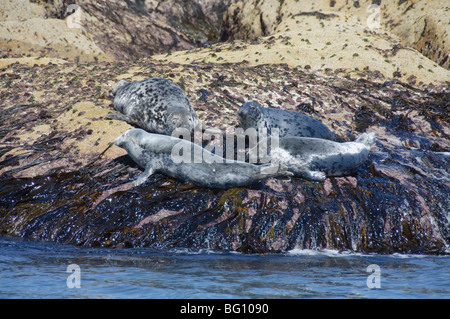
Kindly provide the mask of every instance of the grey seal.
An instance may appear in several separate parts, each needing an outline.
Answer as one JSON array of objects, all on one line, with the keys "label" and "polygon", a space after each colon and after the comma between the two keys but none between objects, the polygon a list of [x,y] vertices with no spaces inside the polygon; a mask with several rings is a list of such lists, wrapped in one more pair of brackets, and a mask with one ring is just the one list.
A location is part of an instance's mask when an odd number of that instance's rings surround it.
[{"label": "grey seal", "polygon": [[129,82],[122,80],[113,88],[112,93],[114,96],[114,108],[121,113],[107,115],[106,118],[125,121],[130,124],[151,132],[169,135],[177,128],[188,128],[193,133],[195,127],[201,123],[197,115],[184,91],[172,81],[162,78],[150,78],[145,80],[133,82]]},{"label": "grey seal", "polygon": [[[149,133],[141,129],[136,128],[127,131],[115,139],[114,144],[127,150],[129,156],[140,166],[146,170],[136,180],[135,184],[140,185],[151,175],[158,172],[183,181],[189,182],[201,187],[226,189],[248,185],[262,179],[269,177],[292,175],[283,166],[276,164],[259,165],[233,160],[227,160],[220,156],[214,154],[198,145],[186,140],[165,135]],[[184,155],[180,156],[179,150],[183,150]]]},{"label": "grey seal", "polygon": [[[341,143],[324,139],[301,137],[286,137],[278,139],[278,147],[271,148],[271,138],[259,142],[264,143],[264,147],[269,144],[268,160],[264,158],[264,162],[268,162],[281,165],[298,177],[302,177],[312,181],[323,181],[326,177],[335,176],[343,176],[351,174],[359,167],[366,162],[371,147],[374,143],[376,139],[375,133],[364,133],[353,142],[345,142]],[[248,152],[257,152],[256,146]],[[259,143],[258,147],[262,147]]]},{"label": "grey seal", "polygon": [[294,136],[301,137],[310,137],[334,140],[334,133],[329,130],[323,123],[304,114],[292,111],[273,108],[264,108],[256,102],[253,101],[244,103],[238,111],[238,115],[243,129],[253,128],[258,129],[266,127],[270,135],[270,129],[278,128],[280,137]]}]

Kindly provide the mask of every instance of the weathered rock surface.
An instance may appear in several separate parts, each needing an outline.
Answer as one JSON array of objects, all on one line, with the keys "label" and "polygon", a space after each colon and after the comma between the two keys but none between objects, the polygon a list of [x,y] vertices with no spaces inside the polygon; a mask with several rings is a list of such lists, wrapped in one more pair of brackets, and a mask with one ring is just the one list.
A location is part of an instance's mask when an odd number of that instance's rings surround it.
[{"label": "weathered rock surface", "polygon": [[[173,0],[167,1],[131,1],[127,0],[97,1],[86,0],[82,1],[21,0],[17,1],[1,0],[0,27],[0,53],[5,57],[44,56],[84,62],[89,61],[128,60],[146,57],[156,54],[208,45],[218,41],[223,13],[232,0],[180,1]],[[78,13],[68,17],[66,11],[69,5],[76,3],[81,7]]]},{"label": "weathered rock surface", "polygon": [[34,57],[44,57],[64,59],[83,62],[90,61],[110,61],[113,59],[99,48],[84,31],[81,27],[74,27],[62,19],[50,18],[46,18],[48,12],[44,7],[26,0],[11,1],[7,0],[0,0],[0,57],[5,58]]},{"label": "weathered rock surface", "polygon": [[[442,10],[432,3],[433,15],[423,10],[427,27],[414,26],[411,38],[403,38],[406,29],[398,21],[420,20],[421,4],[415,1],[400,1],[394,6],[381,6],[383,27],[379,29],[367,28],[368,1],[326,1],[322,2],[262,1],[252,8],[246,2],[200,1],[186,9],[182,1],[82,1],[82,29],[70,28],[62,18],[66,1],[34,1],[39,7],[21,0],[7,12],[20,8],[26,13],[0,16],[2,58],[0,62],[0,234],[94,247],[179,247],[236,250],[246,252],[277,252],[297,248],[350,250],[359,252],[448,254],[450,241],[450,97],[449,70],[441,52],[448,55],[448,47],[425,34],[445,37],[448,29],[438,21]],[[200,118],[207,125],[224,130],[237,126],[237,111],[243,102],[253,100],[261,104],[305,113],[321,121],[336,132],[338,141],[353,141],[361,132],[376,132],[378,138],[367,163],[352,176],[328,178],[323,182],[310,182],[300,178],[263,180],[249,187],[224,190],[206,189],[158,175],[152,176],[144,185],[133,187],[132,181],[142,172],[120,148],[108,145],[120,134],[131,127],[126,123],[103,119],[110,112],[114,112],[110,95],[111,87],[121,79],[139,80],[156,76],[169,78],[185,90]],[[229,38],[244,38],[197,49],[217,36],[222,12],[228,27]],[[427,42],[432,61],[406,45],[418,45]],[[33,25],[45,28],[54,41],[37,32]],[[173,53],[136,60],[154,53],[169,51]],[[85,50],[90,45],[98,51],[92,55]]]},{"label": "weathered rock surface", "polygon": [[[167,61],[182,63],[236,63],[245,61],[252,65],[272,63],[285,63],[292,67],[299,66],[326,75],[348,76],[354,78],[362,78],[381,83],[392,78],[421,87],[430,83],[437,84],[450,78],[447,60],[450,50],[446,45],[449,41],[450,26],[443,22],[446,18],[448,8],[442,6],[440,1],[431,1],[430,12],[426,4],[410,4],[408,11],[404,7],[413,1],[399,1],[403,4],[389,2],[371,9],[372,1],[297,1],[293,0],[275,1],[263,1],[252,0],[236,2],[230,5],[225,15],[220,38],[228,41],[209,48],[175,52],[169,56],[161,55],[155,58]],[[431,21],[426,28],[423,23],[424,19],[435,22],[439,27],[430,29]],[[423,56],[420,52],[427,53],[431,60]]]},{"label": "weathered rock surface", "polygon": [[217,42],[219,37],[222,15],[230,0],[210,1],[128,1],[116,0],[104,2],[92,1],[88,0],[80,3],[86,15],[83,25],[96,43],[117,60],[126,60],[150,56],[154,54],[193,48]]},{"label": "weathered rock surface", "polygon": [[[413,48],[420,52],[446,69],[450,69],[450,45],[449,41],[450,27],[448,16],[449,7],[438,0],[427,1],[403,0],[393,2],[378,0],[346,1],[340,0],[308,2],[292,0],[272,1],[249,0],[251,1],[238,1],[229,6],[224,18],[221,34],[221,40],[255,38],[271,35],[294,28],[292,22],[298,26],[294,29],[305,31],[309,28],[319,31],[325,27],[327,31],[332,33],[338,32],[344,38],[354,32],[353,28],[360,29],[355,32],[356,37],[363,31],[365,37],[371,40],[370,31],[379,31],[381,35],[384,30],[399,38],[401,42],[396,45]],[[330,28],[327,22],[332,22],[337,28]],[[308,35],[314,39],[314,32]],[[320,20],[319,24],[313,21]],[[298,17],[304,17],[300,21]]]},{"label": "weathered rock surface", "polygon": [[[297,248],[350,250],[363,252],[446,253],[449,241],[450,184],[449,102],[448,86],[420,89],[395,81],[380,84],[334,77],[323,77],[283,65],[263,65],[252,67],[237,64],[223,65],[160,65],[148,60],[134,63],[40,65],[13,64],[2,69],[2,85],[0,177],[0,234],[96,247],[181,247],[235,250],[247,252],[275,252]],[[102,116],[112,110],[107,83],[122,78],[136,79],[160,75],[169,77],[185,89],[200,117],[208,125],[224,129],[237,123],[236,113],[241,101],[254,100],[277,107],[304,112],[322,121],[337,132],[340,141],[352,140],[361,132],[376,132],[379,138],[367,163],[353,176],[327,179],[324,183],[314,183],[301,179],[267,179],[250,187],[225,190],[204,189],[157,174],[140,187],[132,188],[130,182],[141,172],[122,150],[114,147],[99,156],[117,134],[129,128],[125,123],[103,120]],[[210,94],[205,96],[196,92],[203,89]]]}]

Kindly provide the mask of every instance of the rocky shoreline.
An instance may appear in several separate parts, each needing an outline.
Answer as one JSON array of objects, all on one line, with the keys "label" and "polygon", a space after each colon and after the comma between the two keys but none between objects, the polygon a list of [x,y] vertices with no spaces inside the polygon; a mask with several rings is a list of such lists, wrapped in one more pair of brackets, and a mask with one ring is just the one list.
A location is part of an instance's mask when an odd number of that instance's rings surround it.
[{"label": "rocky shoreline", "polygon": [[[358,8],[341,8],[338,18],[320,19],[315,15],[288,16],[287,21],[274,19],[274,26],[265,23],[268,34],[245,40],[240,39],[152,57],[116,60],[94,34],[89,35],[107,58],[96,60],[83,53],[57,57],[40,50],[40,56],[17,56],[11,45],[1,41],[4,59],[0,59],[0,234],[91,247],[203,248],[262,253],[301,249],[334,249],[360,252],[448,254],[450,239],[450,143],[448,70],[410,48],[404,47],[394,54],[396,42],[391,34],[363,32],[352,40],[362,42],[349,43],[349,56],[331,57],[336,44],[341,51],[343,44],[313,41],[314,37],[306,37],[307,28],[293,30],[295,25],[322,23],[332,30],[331,22],[342,27],[343,13]],[[350,141],[363,132],[377,132],[378,140],[365,164],[354,176],[329,178],[322,182],[311,182],[298,178],[264,180],[249,187],[224,190],[204,189],[157,174],[138,188],[130,184],[141,171],[119,147],[108,147],[114,138],[131,127],[123,122],[106,120],[104,116],[113,111],[110,93],[112,86],[121,79],[138,80],[154,76],[167,77],[183,88],[200,118],[207,125],[224,130],[237,125],[237,110],[244,101],[254,100],[263,105],[303,112],[321,121],[336,132],[339,141]],[[222,10],[225,21],[238,7],[240,20],[246,9],[237,2]],[[136,18],[139,13],[113,0],[110,5],[122,5],[123,15]],[[378,55],[389,61],[388,67],[373,68]],[[374,46],[386,43],[383,53],[365,46]],[[300,63],[295,62],[295,49],[304,53]],[[311,53],[329,51],[323,60]],[[301,46],[312,46],[322,51],[304,51]],[[320,8],[302,8],[303,12],[319,12]],[[394,75],[401,62],[410,65],[399,69],[400,76]],[[283,13],[289,1],[273,12]],[[370,67],[346,67],[356,63]],[[86,1],[82,8],[95,9]],[[348,23],[348,30],[356,30],[355,25]],[[121,49],[109,48],[118,54]],[[268,20],[272,11],[267,9]]]}]

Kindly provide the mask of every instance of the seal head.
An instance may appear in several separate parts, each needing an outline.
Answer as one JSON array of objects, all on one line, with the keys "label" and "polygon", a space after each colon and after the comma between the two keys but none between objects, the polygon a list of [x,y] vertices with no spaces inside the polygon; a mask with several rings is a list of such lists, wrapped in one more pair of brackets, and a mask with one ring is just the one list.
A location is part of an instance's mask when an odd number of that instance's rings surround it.
[{"label": "seal head", "polygon": [[121,80],[113,87],[111,92],[112,96],[115,96],[118,90],[122,87],[128,84],[128,83],[130,83],[125,80]]},{"label": "seal head", "polygon": [[256,102],[253,101],[244,103],[238,112],[241,124],[244,129],[253,128],[258,129],[267,128],[267,133],[272,134],[274,129],[279,129],[279,137],[286,137],[290,136],[301,137],[308,137],[321,138],[330,140],[334,140],[334,133],[329,130],[323,123],[304,114],[292,111],[273,108],[264,108]]},{"label": "seal head", "polygon": [[130,124],[141,128],[149,132],[170,135],[177,128],[185,128],[192,134],[196,126],[201,123],[187,96],[181,88],[170,80],[159,78],[152,78],[141,81],[133,82],[129,82],[122,80],[113,88],[112,92],[114,95],[114,108],[121,113],[117,114],[110,114],[106,118],[126,121]]},{"label": "seal head", "polygon": [[259,128],[259,125],[264,124],[264,117],[262,107],[256,102],[251,101],[244,103],[238,111],[238,115],[240,120],[241,125],[246,129],[250,127]]}]

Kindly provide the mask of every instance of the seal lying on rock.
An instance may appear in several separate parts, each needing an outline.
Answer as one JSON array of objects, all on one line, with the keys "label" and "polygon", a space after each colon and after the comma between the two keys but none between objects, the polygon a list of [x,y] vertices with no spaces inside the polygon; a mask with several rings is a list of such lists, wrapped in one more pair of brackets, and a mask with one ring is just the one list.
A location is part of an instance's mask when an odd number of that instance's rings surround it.
[{"label": "seal lying on rock", "polygon": [[[364,133],[358,139],[353,142],[348,142],[340,143],[324,139],[301,137],[287,137],[278,139],[278,148],[270,149],[269,156],[269,162],[287,167],[287,170],[291,172],[296,176],[305,178],[314,181],[322,181],[328,176],[344,176],[352,173],[366,161],[371,147],[374,143],[376,139],[375,133]],[[271,138],[260,142],[257,147],[261,147],[261,143],[271,143]],[[256,152],[257,148],[255,147],[248,152]]]},{"label": "seal lying on rock", "polygon": [[[128,154],[137,164],[146,170],[136,179],[136,185],[140,185],[152,174],[158,172],[183,181],[190,182],[198,186],[212,188],[220,188],[224,189],[248,185],[259,180],[269,177],[293,175],[277,164],[258,165],[232,160],[227,160],[189,141],[165,135],[149,133],[141,129],[131,129],[116,138],[114,144],[127,150]],[[180,156],[180,150],[184,152]]]},{"label": "seal lying on rock", "polygon": [[238,112],[241,124],[244,130],[251,128],[267,128],[270,135],[270,129],[278,128],[280,137],[294,136],[299,137],[308,137],[321,138],[330,140],[334,140],[334,133],[329,130],[323,123],[304,114],[292,111],[270,108],[264,108],[256,102],[247,102],[242,105]]},{"label": "seal lying on rock", "polygon": [[116,114],[109,114],[106,118],[126,121],[128,123],[139,127],[149,132],[170,135],[175,128],[187,128],[193,133],[195,126],[201,123],[187,96],[181,88],[170,80],[159,78],[150,78],[142,81],[132,82],[121,80],[112,91],[114,98],[114,108],[122,113]]}]

